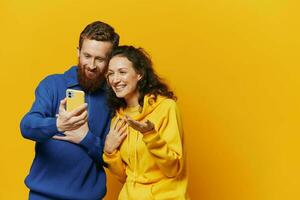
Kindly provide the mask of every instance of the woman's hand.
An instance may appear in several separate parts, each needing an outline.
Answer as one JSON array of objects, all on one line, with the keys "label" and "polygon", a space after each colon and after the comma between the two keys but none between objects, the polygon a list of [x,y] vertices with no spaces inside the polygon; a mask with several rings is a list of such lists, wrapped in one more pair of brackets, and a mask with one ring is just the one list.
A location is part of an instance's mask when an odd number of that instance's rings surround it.
[{"label": "woman's hand", "polygon": [[126,115],[125,117],[126,121],[128,124],[130,126],[136,130],[143,134],[150,131],[154,129],[154,124],[148,120],[144,121],[146,122],[141,122],[134,120],[130,117]]},{"label": "woman's hand", "polygon": [[105,152],[110,154],[114,152],[121,144],[127,135],[127,129],[128,125],[123,117],[122,121],[118,116],[115,121],[106,138],[104,149]]}]

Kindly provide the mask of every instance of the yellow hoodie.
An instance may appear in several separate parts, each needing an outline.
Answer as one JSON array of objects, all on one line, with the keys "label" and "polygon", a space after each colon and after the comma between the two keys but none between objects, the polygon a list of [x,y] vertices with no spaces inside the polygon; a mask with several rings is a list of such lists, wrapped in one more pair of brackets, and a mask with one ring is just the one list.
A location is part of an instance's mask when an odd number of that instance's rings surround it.
[{"label": "yellow hoodie", "polygon": [[[129,126],[129,131],[127,136],[118,150],[111,154],[103,153],[103,159],[107,164],[109,169],[121,182],[125,182],[119,196],[119,200],[148,200],[152,199],[159,200],[184,200],[189,199],[187,193],[187,177],[185,163],[185,159],[183,147],[183,131],[179,112],[175,101],[161,96],[157,96],[156,102],[153,96],[145,96],[143,110],[128,108],[118,110],[116,115],[122,118],[126,114],[130,116],[135,120],[142,121],[149,119],[154,125],[154,130],[146,134],[142,134]],[[117,116],[112,119],[112,125]]]}]

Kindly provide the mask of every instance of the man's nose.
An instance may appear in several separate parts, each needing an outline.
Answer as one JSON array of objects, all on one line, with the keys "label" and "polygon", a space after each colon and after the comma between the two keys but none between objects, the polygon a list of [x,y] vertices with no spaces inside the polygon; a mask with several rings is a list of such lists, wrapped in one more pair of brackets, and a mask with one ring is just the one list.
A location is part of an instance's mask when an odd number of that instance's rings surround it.
[{"label": "man's nose", "polygon": [[88,66],[89,69],[93,70],[97,67],[95,63],[95,60],[93,59],[91,59]]}]

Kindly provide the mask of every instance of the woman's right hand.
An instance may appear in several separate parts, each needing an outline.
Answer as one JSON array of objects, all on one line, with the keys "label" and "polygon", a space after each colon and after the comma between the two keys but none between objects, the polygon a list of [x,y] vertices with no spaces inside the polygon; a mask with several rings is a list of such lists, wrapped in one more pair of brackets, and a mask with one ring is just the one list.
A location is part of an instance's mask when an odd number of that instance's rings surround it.
[{"label": "woman's right hand", "polygon": [[127,135],[127,129],[128,125],[123,117],[122,121],[119,117],[117,117],[107,136],[106,137],[104,149],[105,152],[109,154],[113,153],[121,144]]}]

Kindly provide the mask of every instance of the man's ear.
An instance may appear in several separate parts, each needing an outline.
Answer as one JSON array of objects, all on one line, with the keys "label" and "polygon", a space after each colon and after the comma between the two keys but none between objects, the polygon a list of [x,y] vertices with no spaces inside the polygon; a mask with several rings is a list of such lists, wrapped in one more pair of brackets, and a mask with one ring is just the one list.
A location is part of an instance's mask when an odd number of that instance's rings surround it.
[{"label": "man's ear", "polygon": [[77,53],[79,59],[80,54],[80,50],[78,46],[77,49]]}]

